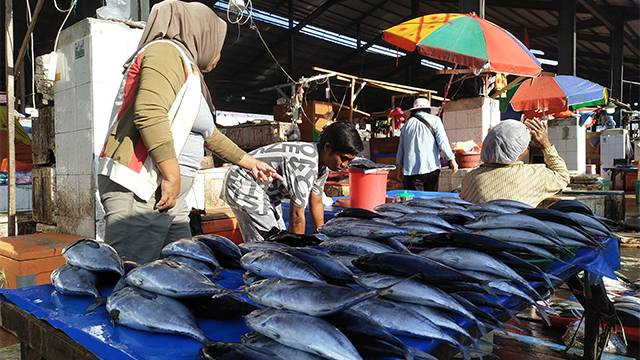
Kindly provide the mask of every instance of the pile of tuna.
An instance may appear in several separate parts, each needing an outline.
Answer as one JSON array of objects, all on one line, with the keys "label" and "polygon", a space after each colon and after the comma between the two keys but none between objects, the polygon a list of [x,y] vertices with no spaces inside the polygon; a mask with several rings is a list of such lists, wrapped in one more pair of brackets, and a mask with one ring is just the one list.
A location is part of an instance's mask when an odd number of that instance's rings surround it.
[{"label": "pile of tuna", "polygon": [[[512,201],[496,201],[475,206],[454,197],[431,200],[415,200],[405,204],[384,204],[372,212],[360,209],[347,209],[325,224],[315,236],[278,235],[260,243],[242,244],[241,249],[247,253],[241,258],[249,298],[264,308],[245,316],[245,322],[255,331],[242,338],[245,346],[262,348],[284,358],[362,359],[391,357],[400,358],[428,358],[432,356],[407,346],[399,337],[407,336],[440,341],[461,352],[464,357],[477,350],[479,336],[491,330],[503,331],[518,324],[514,312],[505,305],[506,298],[535,306],[546,320],[546,299],[561,280],[545,271],[542,262],[558,264],[567,271],[571,266],[564,261],[574,256],[574,249],[582,247],[600,248],[603,239],[614,235],[604,220],[593,215],[589,209],[577,202],[560,202],[550,209],[533,209],[525,204]],[[506,321],[513,318],[515,325]]]},{"label": "pile of tuna", "polygon": [[[274,235],[264,242],[236,245],[224,237],[203,235],[169,244],[162,251],[163,258],[140,266],[121,261],[114,249],[101,242],[81,240],[63,251],[68,264],[52,273],[52,283],[58,292],[68,295],[92,296],[96,299],[88,312],[104,304],[114,323],[140,330],[186,335],[202,343],[201,357],[207,359],[325,359],[348,360],[379,358],[429,359],[433,356],[407,345],[405,337],[439,341],[450,350],[437,355],[459,352],[466,358],[478,350],[480,336],[492,330],[503,331],[509,327],[517,327],[517,320],[505,299],[515,299],[535,306],[545,318],[546,299],[550,291],[562,281],[545,271],[544,261],[570,269],[566,262],[578,247],[600,248],[605,237],[614,236],[605,222],[579,203],[561,201],[551,209],[531,209],[527,205],[511,201],[497,201],[475,206],[453,197],[429,200],[414,200],[406,204],[384,204],[373,212],[360,209],[347,209],[323,226],[320,234],[308,236],[283,233]],[[242,316],[252,331],[243,336],[240,343],[212,342],[199,326],[194,318],[238,319]],[[245,287],[240,290],[228,290],[212,281],[224,268],[243,268]],[[113,290],[105,300],[101,295],[112,286]]]}]

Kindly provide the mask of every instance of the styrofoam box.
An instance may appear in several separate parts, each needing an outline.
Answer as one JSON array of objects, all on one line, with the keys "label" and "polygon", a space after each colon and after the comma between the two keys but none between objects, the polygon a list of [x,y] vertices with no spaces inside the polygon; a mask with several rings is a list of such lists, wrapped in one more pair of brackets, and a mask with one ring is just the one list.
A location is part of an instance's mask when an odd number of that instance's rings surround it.
[{"label": "styrofoam box", "polygon": [[[32,185],[16,185],[16,211],[32,211]],[[0,212],[6,212],[8,209],[7,199],[8,195],[8,185],[4,185],[0,187]]]}]

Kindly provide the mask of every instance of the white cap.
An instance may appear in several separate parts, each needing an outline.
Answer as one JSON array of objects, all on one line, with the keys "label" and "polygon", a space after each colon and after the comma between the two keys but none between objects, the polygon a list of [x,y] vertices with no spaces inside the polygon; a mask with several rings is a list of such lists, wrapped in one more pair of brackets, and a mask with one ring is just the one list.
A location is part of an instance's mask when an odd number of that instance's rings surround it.
[{"label": "white cap", "polygon": [[414,101],[413,106],[410,110],[423,109],[427,109],[431,108],[431,104],[429,99],[423,98],[418,98]]}]

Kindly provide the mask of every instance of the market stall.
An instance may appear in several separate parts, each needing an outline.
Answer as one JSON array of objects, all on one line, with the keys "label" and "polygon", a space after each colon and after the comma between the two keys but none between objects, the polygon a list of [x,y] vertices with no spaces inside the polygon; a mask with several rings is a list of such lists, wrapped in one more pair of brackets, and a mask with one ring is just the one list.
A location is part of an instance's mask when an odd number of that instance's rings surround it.
[{"label": "market stall", "polygon": [[[114,327],[109,316],[104,308],[100,308],[94,314],[81,315],[92,300],[65,296],[56,293],[50,285],[13,290],[1,290],[3,298],[0,308],[3,327],[17,335],[23,345],[35,353],[49,350],[55,345],[43,343],[41,339],[48,339],[48,332],[63,331],[71,340],[61,344],[65,346],[59,350],[61,354],[77,353],[81,349],[85,349],[100,358],[117,360],[122,359],[171,359],[176,360],[196,358],[201,346],[196,341],[180,336],[149,333],[122,327]],[[597,275],[609,275],[619,264],[618,243],[616,239],[610,238],[604,244],[604,249],[579,251],[574,258],[566,263],[555,264],[549,273],[566,280],[570,279],[581,269],[585,269]],[[239,342],[241,336],[250,330],[242,320],[219,321],[199,319],[198,324],[212,341]],[[237,289],[244,284],[241,278],[242,272],[238,270],[231,270],[222,272],[217,283],[229,289]],[[435,353],[441,342],[405,337],[401,339],[409,345],[430,353]],[[517,310],[525,306],[522,301],[512,297],[501,296],[500,303],[510,309]],[[462,326],[468,328],[471,322],[458,317]],[[112,289],[101,289],[102,296],[108,296]],[[34,325],[44,322],[51,326]],[[32,332],[39,327],[41,333]]]}]

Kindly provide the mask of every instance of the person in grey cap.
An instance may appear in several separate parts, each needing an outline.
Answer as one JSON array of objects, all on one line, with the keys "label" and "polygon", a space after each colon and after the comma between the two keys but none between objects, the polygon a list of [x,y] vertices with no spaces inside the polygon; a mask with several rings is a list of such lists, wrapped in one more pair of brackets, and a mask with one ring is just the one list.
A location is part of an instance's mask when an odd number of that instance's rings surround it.
[{"label": "person in grey cap", "polygon": [[[565,163],[549,140],[548,136],[547,125],[539,120],[528,120],[524,123],[516,120],[504,120],[490,130],[483,142],[481,155],[482,165],[465,176],[462,183],[461,197],[469,202],[480,203],[500,199],[507,199],[521,201],[535,207],[545,199],[564,189],[570,181],[570,176]],[[528,155],[529,142],[541,148],[544,155],[545,164],[524,164],[522,160]]]},{"label": "person in grey cap", "polygon": [[412,106],[413,115],[402,128],[396,158],[397,165],[402,168],[404,189],[411,190],[417,190],[416,182],[421,181],[423,185],[423,191],[437,191],[440,172],[440,153],[442,152],[454,173],[457,171],[458,167],[442,122],[440,118],[428,112],[431,107],[430,101],[425,98],[417,98]]}]

